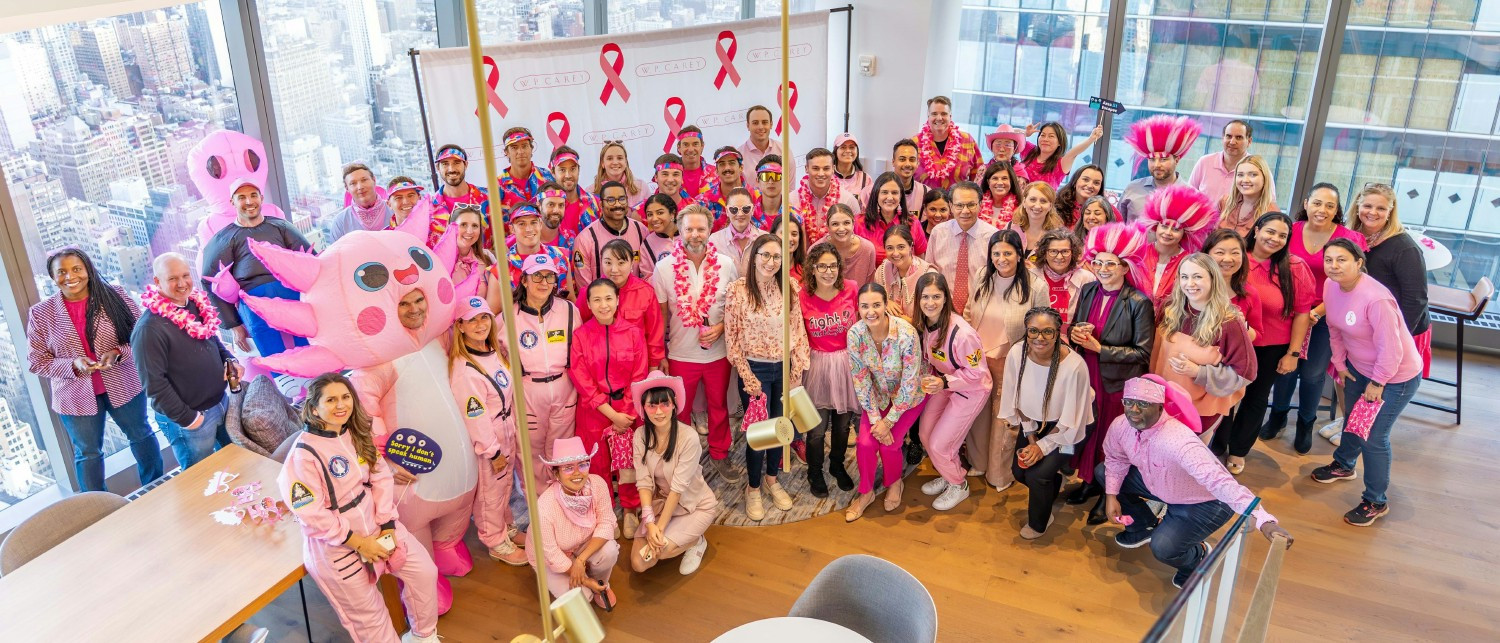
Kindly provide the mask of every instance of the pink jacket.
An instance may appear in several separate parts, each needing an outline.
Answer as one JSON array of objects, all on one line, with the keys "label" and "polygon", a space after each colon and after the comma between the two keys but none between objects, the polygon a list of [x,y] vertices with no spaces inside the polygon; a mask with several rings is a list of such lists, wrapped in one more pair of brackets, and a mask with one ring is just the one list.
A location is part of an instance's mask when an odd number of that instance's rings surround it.
[{"label": "pink jacket", "polygon": [[[33,305],[28,314],[26,333],[29,344],[28,363],[30,372],[49,379],[52,395],[52,409],[61,415],[90,416],[99,412],[91,377],[77,375],[71,365],[76,358],[85,356],[85,351],[60,294]],[[122,356],[114,366],[100,373],[111,403],[117,406],[127,403],[141,393],[143,388],[132,354],[129,337],[116,338],[112,321],[101,311],[95,318],[95,354],[102,354],[118,348]],[[139,317],[140,311],[134,299],[119,287],[112,287],[122,296],[133,315]]]},{"label": "pink jacket", "polygon": [[[637,263],[635,272],[636,276],[649,279],[654,269],[654,263],[647,259],[643,253],[646,249],[646,238],[650,233],[641,221],[627,216],[622,229],[618,234],[611,230],[602,217],[585,227],[574,240],[573,257],[575,268],[575,282],[580,293],[586,291],[588,284],[601,275],[602,255],[604,246],[612,240],[623,239],[630,245],[640,259]],[[585,299],[584,295],[580,294],[579,299]]]},{"label": "pink jacket", "polygon": [[[353,532],[368,536],[386,528],[393,528],[396,516],[391,469],[382,462],[366,463],[359,457],[350,434],[346,431],[340,434],[309,428],[297,436],[296,444],[290,449],[277,481],[281,496],[298,517],[304,537],[331,545],[341,545]],[[343,511],[329,508],[334,501]],[[316,454],[310,452],[301,445],[309,446]]]},{"label": "pink jacket", "polygon": [[[618,317],[635,325],[642,330],[648,347],[648,364],[653,365],[659,364],[666,356],[664,320],[661,315],[661,306],[657,300],[656,293],[650,282],[631,275],[619,294]],[[580,311],[583,321],[587,322],[593,318],[592,311],[585,305]]]},{"label": "pink jacket", "polygon": [[594,319],[580,327],[572,349],[572,365],[568,372],[578,392],[580,408],[595,409],[611,401],[624,402],[613,407],[635,417],[640,416],[629,396],[629,386],[647,376],[647,349],[645,340],[638,326],[622,319],[618,319],[607,328]]},{"label": "pink jacket", "polygon": [[[538,514],[543,555],[548,570],[555,573],[567,573],[571,567],[573,558],[593,537],[613,541],[616,537],[616,526],[608,483],[598,475],[590,474],[588,480],[592,501],[594,524],[591,528],[579,527],[565,515],[566,510],[558,498],[563,492],[560,484],[552,483],[538,498]],[[534,546],[526,548],[528,560],[535,566],[537,562]]]},{"label": "pink jacket", "polygon": [[529,379],[538,379],[565,373],[571,364],[571,348],[575,339],[575,334],[582,322],[581,313],[572,303],[559,297],[553,297],[541,311],[532,309],[521,303],[515,316],[520,355],[523,371]]},{"label": "pink jacket", "polygon": [[958,315],[951,315],[948,333],[938,337],[935,331],[922,330],[925,359],[931,369],[946,380],[948,391],[959,392],[982,391],[987,393],[993,389],[992,377],[984,359],[983,343],[977,332]]},{"label": "pink jacket", "polygon": [[450,384],[455,402],[463,416],[476,455],[491,459],[502,453],[510,461],[519,451],[510,373],[497,354],[492,353],[485,355],[472,355],[483,371],[476,369],[467,360],[458,360],[451,365]]}]

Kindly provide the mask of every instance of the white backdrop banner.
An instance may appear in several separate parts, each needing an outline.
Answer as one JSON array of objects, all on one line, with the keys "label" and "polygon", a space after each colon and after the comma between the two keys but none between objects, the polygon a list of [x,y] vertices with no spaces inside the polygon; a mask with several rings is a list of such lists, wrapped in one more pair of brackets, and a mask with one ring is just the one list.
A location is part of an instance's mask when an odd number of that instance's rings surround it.
[{"label": "white backdrop banner", "polygon": [[[738,145],[746,141],[745,112],[752,105],[763,104],[779,115],[781,67],[780,17],[668,30],[484,46],[484,75],[494,143],[499,150],[503,130],[513,126],[527,126],[536,138],[536,163],[545,166],[553,148],[564,143],[579,151],[585,168],[580,183],[589,183],[597,169],[598,153],[605,141],[623,140],[638,178],[649,179],[651,163],[665,151],[676,152],[676,133],[690,123],[704,130],[705,158],[722,145]],[[486,181],[468,48],[421,50],[419,58],[433,148],[453,142],[468,150],[470,181],[483,186]],[[790,124],[794,151],[827,146],[828,11],[817,11],[790,16]],[[497,150],[497,170],[509,164]],[[782,118],[777,118],[771,136],[778,138]]]}]

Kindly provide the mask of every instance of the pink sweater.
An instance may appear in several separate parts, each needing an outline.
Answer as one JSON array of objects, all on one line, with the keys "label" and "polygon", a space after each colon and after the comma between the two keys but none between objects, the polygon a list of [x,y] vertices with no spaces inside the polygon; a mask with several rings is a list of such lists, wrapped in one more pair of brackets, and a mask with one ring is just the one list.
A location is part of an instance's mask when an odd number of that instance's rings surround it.
[{"label": "pink sweater", "polygon": [[[1106,475],[1105,493],[1117,495],[1131,466],[1136,467],[1150,493],[1167,504],[1195,504],[1217,499],[1241,514],[1255,498],[1254,494],[1234,479],[1197,435],[1179,421],[1164,414],[1156,425],[1143,431],[1137,431],[1123,414],[1115,419],[1106,434],[1104,446]],[[1262,508],[1253,511],[1257,528],[1277,519]]]},{"label": "pink sweater", "polygon": [[1374,382],[1382,384],[1407,381],[1421,374],[1422,362],[1413,339],[1407,328],[1395,298],[1385,286],[1367,275],[1362,275],[1352,291],[1346,292],[1330,279],[1324,285],[1323,294],[1329,325],[1333,365],[1337,368],[1347,363]]}]

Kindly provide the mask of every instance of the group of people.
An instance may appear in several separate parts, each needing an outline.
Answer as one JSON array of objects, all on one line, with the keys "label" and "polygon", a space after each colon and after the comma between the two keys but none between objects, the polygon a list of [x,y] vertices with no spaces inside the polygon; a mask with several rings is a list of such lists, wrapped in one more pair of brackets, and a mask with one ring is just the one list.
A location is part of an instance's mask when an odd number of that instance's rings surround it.
[{"label": "group of people", "polygon": [[[373,336],[389,316],[414,333],[427,326],[428,297],[457,296],[455,320],[439,320],[454,414],[470,436],[478,484],[461,506],[433,504],[401,490],[422,478],[381,457],[394,424],[385,379],[412,377],[416,367],[319,375],[306,386],[302,433],[284,465],[282,493],[301,520],[309,569],[357,641],[394,640],[372,581],[383,572],[401,577],[415,641],[434,641],[436,617],[452,603],[446,579],[472,567],[461,538],[471,520],[495,561],[541,568],[554,595],[578,587],[601,609],[614,609],[609,576],[620,555],[617,535],[635,539],[627,558],[638,573],[679,556],[681,574],[698,570],[716,514],[741,510],[751,522],[793,507],[780,450],[743,449],[743,469],[729,458],[739,432],[730,418],[782,416],[782,391],[804,386],[822,421],[793,445],[812,496],[854,490],[843,518],[857,522],[879,498],[885,512],[901,511],[906,467],[928,458],[938,475],[920,486],[938,512],[960,506],[980,483],[1002,492],[1020,480],[1029,498],[1020,538],[1033,541],[1053,528],[1055,503],[1094,504],[1086,522],[1123,524],[1119,547],[1149,546],[1181,585],[1208,550],[1205,540],[1256,496],[1236,481],[1256,440],[1279,440],[1298,391],[1293,449],[1308,454],[1325,378],[1332,374],[1343,414],[1374,404],[1366,434],[1324,428],[1338,450],[1311,477],[1320,484],[1352,479],[1363,457],[1366,490],[1344,521],[1366,527],[1389,511],[1390,433],[1431,360],[1422,253],[1401,226],[1390,186],[1367,185],[1348,204],[1330,183],[1313,185],[1292,217],[1279,210],[1268,165],[1253,153],[1251,124],[1236,120],[1223,127],[1223,151],[1205,156],[1185,179],[1176,168],[1201,131],[1189,117],[1155,116],[1136,121],[1124,138],[1149,170],[1118,195],[1105,194],[1103,167],[1072,164],[1103,132],[1071,147],[1060,123],[999,129],[985,138],[992,160],[952,120],[949,99],[929,99],[927,124],[892,147],[893,170],[872,178],[861,168],[859,142],[849,133],[807,153],[796,191],[781,190],[795,160],[770,137],[773,113],[758,105],[747,112],[748,141],[707,153],[703,132],[690,125],[678,133],[677,150],[654,159],[649,182],[634,175],[622,145],[606,142],[587,184],[577,151],[558,145],[545,168],[534,162],[532,133],[519,126],[505,131],[501,195],[469,183],[466,150],[447,144],[433,159],[441,184],[430,192],[407,177],[392,177],[382,199],[371,168],[355,163],[343,171],[352,204],[326,222],[331,242],[353,233],[403,229],[419,207],[429,222],[410,251],[411,273],[376,262],[359,266],[354,282],[367,292],[411,282],[439,256],[453,256],[447,294],[410,290],[392,311],[360,310],[356,328]],[[105,414],[114,417],[131,441],[143,483],[163,469],[145,419],[147,399],[183,467],[224,445],[225,383],[237,386],[246,371],[218,337],[226,329],[239,349],[269,356],[307,343],[263,321],[269,300],[296,300],[302,290],[263,262],[264,247],[311,252],[311,244],[286,221],[262,216],[260,186],[242,180],[231,190],[238,217],[203,248],[200,289],[185,257],[163,254],[140,308],[123,290],[103,283],[85,253],[66,248],[47,261],[60,293],[33,308],[28,323],[31,371],[51,379],[54,405],[73,440],[78,478],[85,489],[103,489],[100,441]],[[508,503],[520,484],[519,426],[534,444],[539,523],[519,530]],[[501,322],[501,288],[513,289],[518,345],[506,345]],[[524,375],[525,417],[517,417],[507,362],[514,352]],[[740,507],[720,503],[704,472],[745,490]],[[1262,507],[1254,520],[1265,536],[1290,537]],[[492,254],[495,215],[507,222],[504,258]]]}]

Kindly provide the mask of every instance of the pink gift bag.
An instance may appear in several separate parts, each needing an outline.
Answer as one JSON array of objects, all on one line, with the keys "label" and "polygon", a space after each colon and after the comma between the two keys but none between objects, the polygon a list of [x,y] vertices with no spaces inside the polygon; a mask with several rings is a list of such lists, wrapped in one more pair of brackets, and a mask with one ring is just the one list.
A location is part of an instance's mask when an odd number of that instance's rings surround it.
[{"label": "pink gift bag", "polygon": [[769,419],[768,412],[768,401],[766,395],[764,393],[750,398],[749,403],[744,412],[742,420],[742,432],[747,430],[750,425]]},{"label": "pink gift bag", "polygon": [[1378,413],[1383,404],[1383,400],[1372,402],[1361,396],[1354,405],[1344,425],[1344,431],[1353,434],[1363,440],[1367,440]]}]

